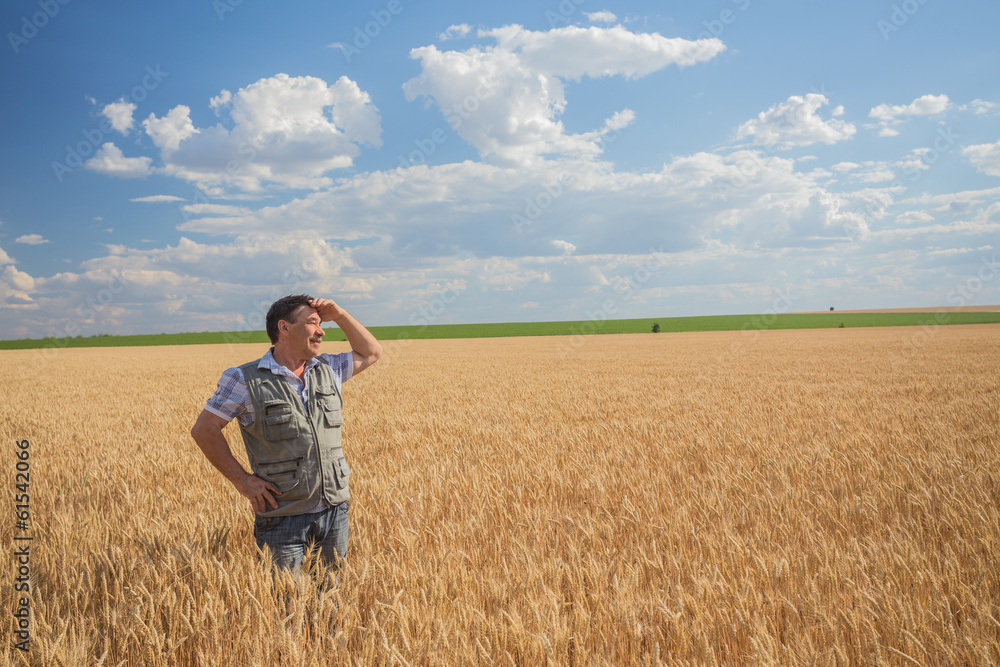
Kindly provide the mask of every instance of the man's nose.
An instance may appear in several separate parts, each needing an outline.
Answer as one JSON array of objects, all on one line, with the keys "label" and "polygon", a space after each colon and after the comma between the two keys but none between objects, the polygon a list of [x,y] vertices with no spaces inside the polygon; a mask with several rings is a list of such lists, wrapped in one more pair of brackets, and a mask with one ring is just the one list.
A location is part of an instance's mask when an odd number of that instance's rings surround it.
[{"label": "man's nose", "polygon": [[318,331],[317,335],[320,337],[322,337],[326,334],[325,333],[322,328],[323,327],[318,327]]}]

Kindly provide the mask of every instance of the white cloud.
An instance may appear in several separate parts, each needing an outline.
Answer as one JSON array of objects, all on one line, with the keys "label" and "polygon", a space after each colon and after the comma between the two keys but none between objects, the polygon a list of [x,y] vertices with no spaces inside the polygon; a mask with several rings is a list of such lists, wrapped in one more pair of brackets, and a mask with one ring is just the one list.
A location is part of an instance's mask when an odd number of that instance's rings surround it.
[{"label": "white cloud", "polygon": [[985,115],[998,106],[996,103],[979,99],[971,101],[970,105],[976,115]]},{"label": "white cloud", "polygon": [[450,39],[466,37],[472,31],[472,26],[465,24],[461,24],[457,25],[450,25],[444,32],[439,33],[437,37],[439,41],[446,41]]},{"label": "white cloud", "polygon": [[743,123],[739,128],[737,134],[738,138],[753,137],[753,144],[763,146],[775,146],[780,149],[787,149],[797,146],[807,146],[817,143],[833,144],[851,138],[856,132],[856,127],[852,124],[833,119],[823,120],[816,111],[830,102],[824,95],[817,93],[810,93],[804,96],[790,96],[786,102],[778,104],[759,114],[757,118]]},{"label": "white cloud", "polygon": [[897,136],[899,132],[896,127],[903,123],[906,118],[918,116],[934,116],[943,113],[953,106],[946,94],[937,96],[928,94],[915,99],[909,105],[897,105],[881,104],[871,109],[868,116],[878,121],[877,125],[865,127],[880,128],[879,135],[884,137]]},{"label": "white cloud", "polygon": [[31,245],[39,245],[51,242],[38,234],[30,234],[28,235],[23,235],[15,239],[15,243],[19,243]]},{"label": "white cloud", "polygon": [[217,116],[220,115],[221,110],[230,104],[232,97],[230,90],[223,89],[219,95],[211,98],[209,104],[210,108],[214,111]]},{"label": "white cloud", "polygon": [[621,26],[606,28],[569,26],[548,31],[531,31],[517,25],[513,25],[480,32],[480,36],[493,37],[497,42],[497,50],[518,54],[521,61],[531,70],[577,81],[584,76],[595,77],[620,75],[629,78],[638,78],[672,65],[685,67],[708,61],[727,49],[720,39],[702,39],[693,41],[680,38],[668,38],[656,33],[634,33]]},{"label": "white cloud", "polygon": [[570,255],[574,253],[577,247],[573,244],[563,240],[556,239],[552,241],[552,245],[562,254],[566,255]]},{"label": "white cloud", "polygon": [[356,83],[343,76],[331,86],[317,77],[278,75],[258,81],[232,94],[224,90],[209,104],[217,113],[227,107],[232,128],[219,124],[205,128],[196,128],[190,118],[190,108],[180,104],[160,119],[152,115],[143,123],[147,133],[160,149],[165,165],[164,172],[193,183],[213,196],[221,196],[232,190],[258,192],[266,186],[314,189],[330,185],[332,181],[325,175],[328,171],[350,167],[359,152],[358,145],[381,146],[380,117],[368,94],[360,90]]},{"label": "white cloud", "polygon": [[962,148],[962,153],[980,172],[994,176],[1000,176],[1000,141],[992,144],[982,144],[969,146]]},{"label": "white cloud", "polygon": [[669,252],[697,247],[720,233],[741,246],[819,246],[841,242],[846,236],[867,234],[869,222],[880,221],[891,198],[880,188],[833,194],[811,176],[797,171],[795,161],[753,151],[740,151],[728,156],[706,153],[678,157],[654,173],[615,173],[606,162],[558,160],[508,167],[472,162],[398,169],[393,172],[361,175],[308,197],[238,215],[199,217],[182,224],[181,231],[214,234],[250,233],[309,234],[345,242],[381,238],[374,246],[358,247],[355,256],[362,264],[377,257],[391,265],[454,253],[457,249],[475,255],[552,256],[553,242],[573,238],[574,256],[664,245]]},{"label": "white cloud", "polygon": [[[0,274],[0,308],[9,307],[19,309],[34,306],[30,293],[35,287],[34,278],[27,273],[19,270],[14,266],[15,261],[0,247],[0,266],[5,267]],[[10,327],[14,318],[5,317],[6,327]]]},{"label": "white cloud", "polygon": [[617,22],[618,20],[615,14],[609,11],[603,10],[602,11],[592,12],[589,13],[585,12],[588,20],[592,23],[612,24]]},{"label": "white cloud", "polygon": [[198,133],[190,118],[190,108],[184,105],[178,105],[169,111],[164,117],[158,118],[153,113],[142,123],[147,135],[151,138],[154,144],[165,152],[171,152],[177,150],[181,142]]},{"label": "white cloud", "polygon": [[83,166],[88,169],[107,175],[125,178],[144,177],[152,173],[151,164],[153,159],[146,157],[126,158],[120,149],[111,142],[106,142]]},{"label": "white cloud", "polygon": [[123,135],[127,135],[134,125],[133,112],[137,109],[137,105],[131,102],[127,102],[122,98],[116,102],[106,105],[100,113],[110,120],[112,128]]},{"label": "white cloud", "polygon": [[35,286],[35,282],[34,278],[25,272],[20,271],[12,265],[7,265],[4,270],[2,275],[5,282],[16,290],[27,292],[34,290]]},{"label": "white cloud", "polygon": [[[412,49],[410,56],[421,63],[421,74],[402,85],[408,101],[423,96],[433,100],[452,128],[484,157],[500,164],[527,164],[551,155],[594,158],[602,153],[601,130],[569,135],[558,118],[566,108],[564,81],[590,77],[614,76],[640,77],[673,64],[685,66],[711,59],[726,48],[718,39],[693,41],[665,38],[658,34],[635,34],[620,26],[612,28],[580,28],[572,26],[537,33],[516,25],[478,32],[479,36],[496,40],[496,47],[475,46],[465,51],[441,51],[434,45]],[[634,118],[632,111],[624,110],[610,121],[618,130]]]},{"label": "white cloud", "polygon": [[154,195],[129,199],[133,202],[146,203],[165,203],[187,201],[183,198],[170,195]]}]

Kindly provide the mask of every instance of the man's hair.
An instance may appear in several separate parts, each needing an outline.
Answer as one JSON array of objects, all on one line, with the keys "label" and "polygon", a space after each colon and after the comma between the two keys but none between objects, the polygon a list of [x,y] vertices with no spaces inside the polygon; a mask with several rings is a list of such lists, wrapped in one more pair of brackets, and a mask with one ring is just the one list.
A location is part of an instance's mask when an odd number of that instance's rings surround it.
[{"label": "man's hair", "polygon": [[300,294],[286,296],[274,302],[270,307],[266,316],[266,330],[269,338],[272,344],[276,344],[279,338],[278,331],[278,322],[282,320],[293,322],[292,316],[303,306],[308,306],[313,297],[306,294]]}]

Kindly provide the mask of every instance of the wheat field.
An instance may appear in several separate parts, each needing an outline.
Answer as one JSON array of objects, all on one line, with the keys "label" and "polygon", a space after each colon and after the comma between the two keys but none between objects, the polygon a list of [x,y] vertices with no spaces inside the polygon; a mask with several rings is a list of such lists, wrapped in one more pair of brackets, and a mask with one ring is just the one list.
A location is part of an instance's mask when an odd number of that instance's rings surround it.
[{"label": "wheat field", "polygon": [[[250,506],[207,462],[187,433],[224,368],[259,357],[267,348],[251,345],[1,352],[0,422],[7,482],[0,527],[8,552],[0,665],[418,665],[459,664],[536,665],[981,665],[1000,664],[1000,328],[983,325],[935,327],[385,342],[387,357],[345,385],[345,449],[352,467],[351,546],[337,586],[329,571],[273,576],[254,550]],[[30,651],[16,650],[14,475],[18,440],[30,441]],[[246,462],[237,428],[225,430],[237,457]]]}]

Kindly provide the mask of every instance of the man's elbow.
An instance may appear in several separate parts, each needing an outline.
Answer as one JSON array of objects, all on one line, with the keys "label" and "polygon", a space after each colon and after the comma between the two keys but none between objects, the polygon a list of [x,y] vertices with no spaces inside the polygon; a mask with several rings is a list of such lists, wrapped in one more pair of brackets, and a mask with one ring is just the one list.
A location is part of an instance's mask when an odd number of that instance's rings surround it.
[{"label": "man's elbow", "polygon": [[383,349],[380,343],[376,342],[371,354],[369,356],[369,365],[377,362],[381,358],[383,353]]},{"label": "man's elbow", "polygon": [[221,432],[221,428],[211,423],[211,419],[205,415],[207,413],[203,411],[199,416],[189,432],[191,436],[200,447],[210,435],[210,432],[217,429]]},{"label": "man's elbow", "polygon": [[192,438],[196,443],[200,443],[200,439],[202,434],[203,424],[202,426],[201,420],[197,420],[190,430],[190,434]]}]

